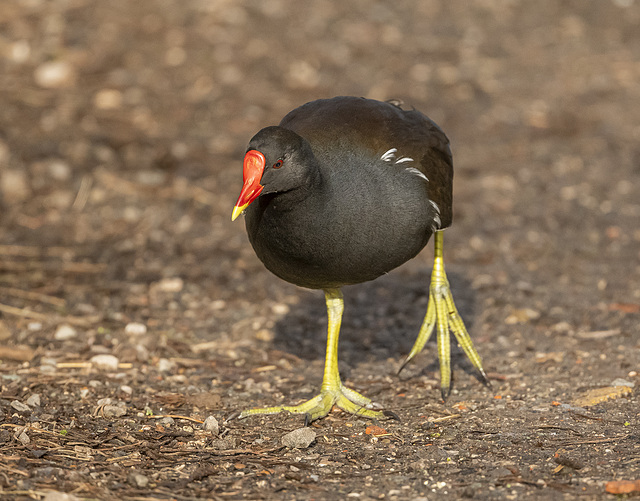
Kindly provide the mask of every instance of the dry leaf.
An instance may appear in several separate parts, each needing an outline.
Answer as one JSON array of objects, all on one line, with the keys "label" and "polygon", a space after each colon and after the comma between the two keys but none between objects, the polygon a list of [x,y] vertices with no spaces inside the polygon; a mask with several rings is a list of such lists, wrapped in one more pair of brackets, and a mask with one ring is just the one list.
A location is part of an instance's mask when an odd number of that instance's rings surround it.
[{"label": "dry leaf", "polygon": [[619,481],[611,481],[606,483],[605,488],[606,492],[613,494],[627,494],[635,492],[640,492],[640,480],[631,481],[627,480],[623,480]]},{"label": "dry leaf", "polygon": [[386,430],[378,426],[372,425],[366,427],[365,432],[368,435],[378,436],[387,435],[388,433]]},{"label": "dry leaf", "polygon": [[610,386],[612,387],[596,388],[589,390],[582,396],[575,400],[574,400],[573,404],[580,407],[586,407],[595,405],[611,399],[615,399],[629,395],[632,393],[632,389],[627,386]]}]

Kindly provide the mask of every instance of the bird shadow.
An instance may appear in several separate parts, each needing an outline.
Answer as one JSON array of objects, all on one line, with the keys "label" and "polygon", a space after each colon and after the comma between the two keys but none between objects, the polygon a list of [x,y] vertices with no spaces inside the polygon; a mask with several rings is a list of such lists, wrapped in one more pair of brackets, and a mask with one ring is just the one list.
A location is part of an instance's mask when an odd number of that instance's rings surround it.
[{"label": "bird shadow", "polygon": [[[413,345],[427,309],[431,269],[421,264],[408,263],[398,269],[371,282],[343,287],[345,306],[340,334],[339,355],[342,370],[360,363],[396,359],[398,370]],[[323,292],[300,289],[299,302],[274,325],[273,349],[293,354],[307,362],[325,358],[327,316]],[[472,336],[474,322],[476,318],[475,291],[471,288],[469,280],[460,274],[449,271],[448,276],[456,306]],[[436,347],[436,337],[433,333],[425,348],[403,372],[412,376],[437,372],[439,366]],[[466,373],[475,374],[475,370],[456,342],[452,342],[451,351],[452,368],[461,368]]]}]

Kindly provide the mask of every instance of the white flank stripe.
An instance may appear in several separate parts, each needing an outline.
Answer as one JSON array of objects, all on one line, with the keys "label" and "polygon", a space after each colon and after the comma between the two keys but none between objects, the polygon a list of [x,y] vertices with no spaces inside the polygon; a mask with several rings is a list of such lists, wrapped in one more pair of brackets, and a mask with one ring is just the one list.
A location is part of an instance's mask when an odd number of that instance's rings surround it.
[{"label": "white flank stripe", "polygon": [[407,171],[423,179],[428,182],[429,181],[426,175],[417,169],[413,167],[408,167],[410,168],[406,168]]},{"label": "white flank stripe", "polygon": [[389,162],[395,158],[395,154],[398,150],[395,148],[391,148],[381,156],[381,160]]}]

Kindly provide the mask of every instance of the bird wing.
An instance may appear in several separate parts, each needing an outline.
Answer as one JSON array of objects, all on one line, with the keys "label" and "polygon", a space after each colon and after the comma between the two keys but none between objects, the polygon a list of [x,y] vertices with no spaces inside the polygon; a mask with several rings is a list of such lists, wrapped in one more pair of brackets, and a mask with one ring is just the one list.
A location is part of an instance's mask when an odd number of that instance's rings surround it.
[{"label": "bird wing", "polygon": [[438,207],[440,219],[439,229],[449,227],[452,219],[452,196],[453,162],[448,139],[444,133],[433,121],[417,110],[404,110],[394,102],[382,102],[363,98],[349,97],[338,97],[313,101],[291,111],[282,119],[280,126],[292,130],[308,140],[318,159],[326,158],[328,164],[337,165],[330,160],[337,158],[345,151],[361,150],[363,154],[375,159],[388,160],[389,164],[402,163],[404,168],[416,169],[430,180],[425,184],[429,200]]}]

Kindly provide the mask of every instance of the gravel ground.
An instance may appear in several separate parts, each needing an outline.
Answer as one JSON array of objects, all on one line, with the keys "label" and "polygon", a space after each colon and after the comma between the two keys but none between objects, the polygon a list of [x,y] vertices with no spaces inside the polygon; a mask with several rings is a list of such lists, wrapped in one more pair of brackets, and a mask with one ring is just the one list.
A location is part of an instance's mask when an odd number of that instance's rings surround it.
[{"label": "gravel ground", "polygon": [[[0,498],[9,500],[262,499],[555,499],[598,500],[640,494],[640,224],[640,4],[631,0],[554,2],[407,0],[394,1],[176,0],[2,0],[0,22]],[[434,343],[399,376],[395,373],[412,344],[426,309],[432,249],[377,281],[345,288],[346,307],[340,353],[342,379],[398,414],[401,420],[373,423],[336,411],[304,430],[301,416],[282,415],[225,421],[235,411],[249,406],[298,402],[313,395],[321,381],[326,321],[322,293],[295,288],[269,274],[254,255],[240,221],[229,221],[241,184],[241,161],[248,138],[303,102],[336,95],[396,98],[429,114],[450,136],[456,166],[454,224],[445,234],[445,257],[454,295],[493,385],[484,388],[461,353],[454,350],[454,389],[447,403],[441,403]]]}]

